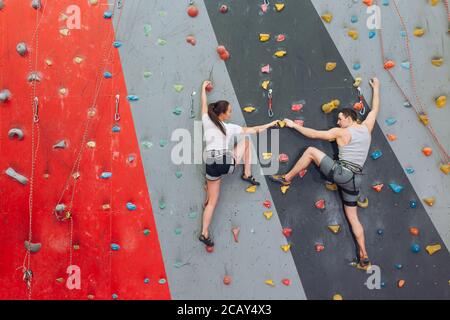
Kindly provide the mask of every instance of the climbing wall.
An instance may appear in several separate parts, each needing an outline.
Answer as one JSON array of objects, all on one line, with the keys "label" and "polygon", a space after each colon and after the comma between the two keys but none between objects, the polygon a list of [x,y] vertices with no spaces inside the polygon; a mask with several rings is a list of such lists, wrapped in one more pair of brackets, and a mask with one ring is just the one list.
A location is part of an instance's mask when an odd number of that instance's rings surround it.
[{"label": "climbing wall", "polygon": [[[410,34],[404,33],[391,1],[381,1],[386,58],[394,62],[390,70],[405,92],[405,98],[385,70],[381,56],[380,31],[365,28],[367,1],[341,0],[230,1],[103,0],[57,1],[0,0],[0,239],[4,247],[0,252],[0,299],[262,299],[450,299],[449,177],[444,173],[450,133],[445,121],[449,115],[445,100],[449,87],[447,13],[443,1],[396,1]],[[241,171],[223,179],[220,201],[210,230],[216,245],[211,253],[198,241],[204,198],[204,166],[201,162],[202,140],[199,97],[201,81],[210,78],[214,86],[208,100],[227,99],[233,107],[232,122],[245,126],[257,125],[288,116],[309,127],[327,129],[335,126],[339,108],[325,115],[321,105],[339,98],[341,108],[359,101],[354,82],[360,76],[363,96],[370,102],[371,93],[366,81],[376,74],[382,81],[381,111],[373,137],[362,190],[369,207],[359,209],[371,261],[381,268],[381,289],[369,290],[365,284],[369,274],[352,266],[356,251],[337,191],[329,191],[316,168],[308,168],[287,191],[265,179],[260,165],[253,165],[253,173],[261,185],[253,192],[247,192],[248,185],[239,178]],[[272,163],[281,159],[279,172],[288,171],[305,146],[314,145],[333,155],[337,149],[332,143],[309,140],[287,129],[280,130],[280,149],[273,148]],[[418,94],[424,101],[434,136],[422,125],[414,111],[417,106],[409,75],[413,68]],[[73,289],[75,279],[66,272],[71,264],[81,269],[81,289]],[[181,138],[189,147],[183,150],[185,162],[174,163]],[[223,61],[215,49],[223,44],[231,56]],[[268,115],[268,90],[273,96],[273,118]],[[412,58],[408,56],[405,41],[409,35]],[[23,246],[26,240],[33,241],[32,253]],[[29,288],[23,278],[33,272]],[[256,150],[255,155],[264,158],[266,150]]]},{"label": "climbing wall", "polygon": [[[169,299],[170,295],[140,153],[117,48],[120,44],[115,37],[111,16],[120,16],[120,7],[108,6],[105,1],[34,1],[36,9],[26,0],[16,1],[0,1],[0,91],[10,93],[0,104],[0,200],[0,223],[2,248],[0,255],[0,299]],[[24,240],[31,240],[39,250],[27,256]],[[68,266],[79,266],[79,282],[67,273]],[[28,289],[23,277],[30,269],[33,275]]]}]

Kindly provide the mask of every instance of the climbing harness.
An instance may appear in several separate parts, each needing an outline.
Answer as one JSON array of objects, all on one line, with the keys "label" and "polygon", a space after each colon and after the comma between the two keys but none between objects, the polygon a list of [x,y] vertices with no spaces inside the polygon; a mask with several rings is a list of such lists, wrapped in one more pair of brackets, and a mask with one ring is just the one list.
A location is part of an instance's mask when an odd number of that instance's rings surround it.
[{"label": "climbing harness", "polygon": [[[399,18],[404,32],[405,32],[406,48],[407,54],[410,64],[409,70],[411,82],[411,86],[414,97],[418,105],[417,109],[411,100],[406,94],[394,76],[389,68],[385,69],[396,86],[404,98],[414,110],[419,118],[423,123],[426,128],[429,132],[433,140],[438,147],[440,153],[441,159],[443,163],[449,163],[450,159],[449,155],[445,148],[440,142],[432,126],[428,121],[428,117],[423,107],[422,101],[418,95],[416,81],[414,72],[413,68],[413,64],[409,38],[407,28],[404,20],[400,13],[396,0],[393,0],[394,9]],[[379,30],[379,35],[381,51],[382,64],[384,65],[386,61],[385,56],[384,43],[383,38],[382,29]],[[378,5],[378,0],[375,0],[375,4]],[[444,1],[448,4],[448,0]]]},{"label": "climbing harness", "polygon": [[117,123],[119,121],[121,117],[120,118],[119,108],[120,96],[118,93],[115,97],[115,112],[114,119]]},{"label": "climbing harness", "polygon": [[274,115],[272,108],[273,102],[273,91],[274,90],[270,89],[268,91],[268,113],[269,117],[273,117]]},{"label": "climbing harness", "polygon": [[341,190],[346,193],[352,195],[358,195],[360,191],[356,189],[355,179],[356,175],[363,175],[363,168],[357,164],[344,160],[336,160],[333,165],[328,176],[329,181],[334,181],[334,173],[338,170],[339,175],[343,175],[343,170],[346,169],[353,173],[351,177],[348,181],[344,182],[338,184],[343,185],[344,185],[352,181],[353,185],[353,190],[346,189],[341,186]]}]

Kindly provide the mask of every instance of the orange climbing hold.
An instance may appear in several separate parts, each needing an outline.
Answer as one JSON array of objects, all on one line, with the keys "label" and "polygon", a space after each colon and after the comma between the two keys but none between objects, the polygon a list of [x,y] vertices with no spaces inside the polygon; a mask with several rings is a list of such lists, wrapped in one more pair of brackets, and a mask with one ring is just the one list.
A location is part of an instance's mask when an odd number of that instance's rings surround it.
[{"label": "orange climbing hold", "polygon": [[326,71],[330,72],[334,70],[336,68],[337,64],[336,62],[328,62],[325,67]]},{"label": "orange climbing hold", "polygon": [[214,251],[214,247],[210,246],[205,246],[206,251],[209,253],[213,253]]},{"label": "orange climbing hold", "polygon": [[364,108],[364,104],[361,102],[356,102],[353,107],[356,111],[360,111]]},{"label": "orange climbing hold", "polygon": [[188,15],[193,18],[197,16],[198,16],[199,11],[197,7],[196,6],[192,4],[191,6],[190,4],[187,10]]},{"label": "orange climbing hold", "polygon": [[425,156],[429,157],[427,156],[431,156],[432,152],[432,148],[428,147],[424,147],[422,150],[422,152]]},{"label": "orange climbing hold", "polygon": [[405,286],[406,282],[406,281],[402,279],[403,280],[399,280],[397,283],[398,288],[403,288]]},{"label": "orange climbing hold", "polygon": [[435,197],[430,197],[428,198],[424,198],[423,200],[427,205],[431,207],[432,206],[433,206],[436,200]]},{"label": "orange climbing hold", "polygon": [[392,142],[393,141],[397,140],[397,136],[394,134],[387,134],[387,136],[388,140]]},{"label": "orange climbing hold", "polygon": [[372,6],[373,4],[373,0],[363,0],[363,3],[368,6]]},{"label": "orange climbing hold", "polygon": [[418,236],[419,234],[419,229],[415,227],[410,227],[409,230],[410,234],[414,236]]},{"label": "orange climbing hold", "polygon": [[389,60],[385,62],[384,65],[384,69],[388,70],[393,68],[394,66],[395,68],[395,62],[391,60]]},{"label": "orange climbing hold", "polygon": [[347,34],[349,34],[347,35],[353,39],[353,40],[357,40],[359,38],[359,34],[357,30],[353,29],[350,29]]},{"label": "orange climbing hold", "polygon": [[383,188],[384,184],[375,184],[377,185],[373,185],[372,188],[377,192],[381,192],[382,188]]},{"label": "orange climbing hold", "polygon": [[230,285],[232,281],[232,280],[231,276],[226,275],[225,277],[224,275],[223,282],[225,285]]}]

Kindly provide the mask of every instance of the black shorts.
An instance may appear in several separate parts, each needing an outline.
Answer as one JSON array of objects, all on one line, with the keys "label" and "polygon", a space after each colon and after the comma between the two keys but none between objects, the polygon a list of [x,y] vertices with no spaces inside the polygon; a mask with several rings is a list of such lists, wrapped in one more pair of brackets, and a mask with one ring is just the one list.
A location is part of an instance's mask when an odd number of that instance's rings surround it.
[{"label": "black shorts", "polygon": [[212,153],[207,154],[206,163],[206,176],[207,180],[214,181],[219,180],[222,175],[233,174],[235,167],[235,160],[233,154],[230,152],[220,152],[217,154],[210,154]]}]

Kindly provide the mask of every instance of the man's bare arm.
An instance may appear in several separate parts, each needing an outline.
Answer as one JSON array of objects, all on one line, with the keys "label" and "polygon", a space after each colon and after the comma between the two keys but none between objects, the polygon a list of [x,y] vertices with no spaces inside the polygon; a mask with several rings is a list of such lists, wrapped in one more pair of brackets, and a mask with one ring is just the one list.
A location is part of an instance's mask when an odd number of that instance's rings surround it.
[{"label": "man's bare arm", "polygon": [[374,79],[371,79],[370,83],[373,89],[372,109],[371,110],[362,124],[366,125],[368,128],[370,132],[372,132],[375,125],[376,119],[379,112],[380,105],[379,88],[379,80],[376,78],[372,78]]}]

